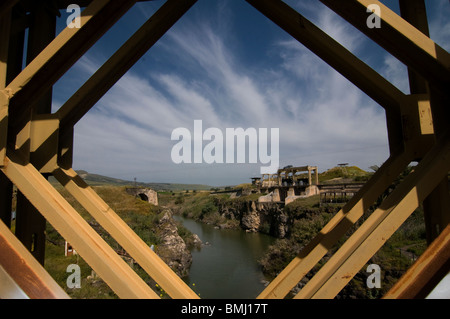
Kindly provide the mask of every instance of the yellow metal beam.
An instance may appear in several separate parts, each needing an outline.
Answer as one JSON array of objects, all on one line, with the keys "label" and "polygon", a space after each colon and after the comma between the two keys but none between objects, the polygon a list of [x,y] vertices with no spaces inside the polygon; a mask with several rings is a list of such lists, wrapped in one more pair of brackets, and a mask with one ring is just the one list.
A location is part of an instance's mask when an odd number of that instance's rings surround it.
[{"label": "yellow metal beam", "polygon": [[135,0],[124,0],[120,1],[104,0],[94,0],[86,9],[82,11],[80,19],[81,23],[81,28],[66,28],[8,85],[7,90],[12,98],[11,102],[10,111],[11,118],[14,118],[14,123],[21,120],[24,111],[30,109],[39,99],[110,27],[137,1]]},{"label": "yellow metal beam", "polygon": [[[11,13],[9,8],[6,12],[1,12],[0,27],[0,90],[2,90],[6,87],[7,77],[7,65],[9,45],[10,34],[11,18]],[[3,92],[0,92],[0,167],[2,166],[6,155],[7,134],[8,126],[8,116],[9,100],[9,96]]]},{"label": "yellow metal beam", "polygon": [[56,112],[61,119],[61,126],[62,130],[70,130],[95,104],[157,41],[195,4],[196,0],[169,0],[113,55],[64,105]]},{"label": "yellow metal beam", "polygon": [[30,123],[30,162],[42,173],[52,173],[58,166],[57,161],[59,129],[60,123],[59,119],[53,114],[34,114]]},{"label": "yellow metal beam", "polygon": [[[53,279],[48,273],[14,235],[6,225],[0,219],[0,265],[3,269],[19,288],[21,292],[26,295],[24,298],[41,299],[68,299],[69,297],[65,292]],[[0,285],[0,298],[8,297],[9,292],[2,291],[2,287]],[[10,296],[15,298],[17,295]]]},{"label": "yellow metal beam", "polygon": [[412,173],[405,178],[382,204],[371,215],[303,288],[294,298],[334,298],[339,292],[381,247],[431,192],[447,174],[450,169],[450,130],[443,137],[417,166]]},{"label": "yellow metal beam", "polygon": [[[5,88],[7,81],[7,64],[9,52],[9,47],[11,23],[11,8],[5,9],[7,7],[1,7],[0,12],[0,168],[4,165],[4,161],[6,156],[7,144],[9,96],[2,92],[1,91]],[[7,178],[0,171],[0,219],[4,221],[9,228],[11,224],[11,215],[12,193],[13,186]],[[1,6],[5,6],[7,2],[3,2]]]},{"label": "yellow metal beam", "polygon": [[31,164],[22,165],[18,154],[12,153],[6,157],[6,164],[2,169],[3,173],[9,178],[36,208],[64,238],[70,242],[79,253],[102,279],[122,298],[159,298],[149,287],[114,251],[87,223]]},{"label": "yellow metal beam", "polygon": [[400,111],[400,107],[404,102],[404,94],[384,78],[331,37],[324,32],[281,0],[248,0],[246,1],[313,52],[377,102],[384,108]]},{"label": "yellow metal beam", "polygon": [[391,154],[401,151],[402,143],[401,110],[408,107],[408,102],[405,95],[393,85],[374,70],[354,55],[339,43],[282,1],[280,0],[245,0],[275,23],[341,74],[379,104],[386,110],[388,133]]},{"label": "yellow metal beam", "polygon": [[402,154],[389,158],[375,173],[374,175],[360,190],[324,227],[317,236],[306,245],[295,259],[274,279],[258,297],[260,299],[265,299],[284,298],[290,291],[322,258],[368,209],[375,201],[387,188],[411,161],[409,154]]},{"label": "yellow metal beam", "polygon": [[[319,0],[322,2],[376,42],[404,63],[419,73],[433,85],[445,94],[450,86],[450,54],[438,45],[423,33],[417,29],[378,0]],[[379,5],[381,14],[381,28],[369,28],[367,25],[367,19],[369,15],[366,8],[371,5]]]},{"label": "yellow metal beam", "polygon": [[[419,100],[419,108],[411,109],[416,111],[420,129],[415,130],[419,133],[423,134],[423,138],[411,142],[415,144],[426,144],[416,148],[424,150],[428,150],[427,145],[433,145],[435,136],[425,135],[426,134],[435,134],[438,138],[442,132],[447,129],[450,118],[450,113],[447,108],[450,103],[448,94],[446,99],[442,100],[442,95],[436,93],[433,87],[429,88],[428,82],[419,74],[409,67],[408,71],[411,94],[426,94],[427,96]],[[429,244],[438,236],[440,231],[445,228],[450,222],[450,201],[448,183],[448,179],[446,176],[435,190],[424,200],[423,205],[427,238]],[[429,31],[426,9],[425,0],[399,0],[401,16],[428,37]],[[431,106],[430,98],[433,102]],[[419,161],[423,156],[419,156]]]},{"label": "yellow metal beam", "polygon": [[7,143],[8,121],[8,113],[9,101],[9,97],[2,92],[0,90],[0,167],[4,166],[4,162],[6,155]]},{"label": "yellow metal beam", "polygon": [[96,193],[92,188],[87,185],[81,177],[72,169],[56,169],[54,175],[58,180],[74,197],[97,221],[128,253],[131,257],[135,259],[146,272],[173,298],[179,299],[183,298],[194,299],[199,299],[198,295],[187,286],[170,268],[163,260],[152,251],[149,247]]},{"label": "yellow metal beam", "polygon": [[408,100],[408,107],[403,109],[402,118],[402,122],[403,138],[405,146],[411,152],[413,157],[411,160],[420,161],[431,148],[434,144],[436,139],[434,133],[434,128],[429,96],[428,94],[412,94],[407,96]]},{"label": "yellow metal beam", "polygon": [[449,273],[450,265],[450,224],[442,232],[397,282],[383,297],[385,299],[424,299],[440,281]]}]

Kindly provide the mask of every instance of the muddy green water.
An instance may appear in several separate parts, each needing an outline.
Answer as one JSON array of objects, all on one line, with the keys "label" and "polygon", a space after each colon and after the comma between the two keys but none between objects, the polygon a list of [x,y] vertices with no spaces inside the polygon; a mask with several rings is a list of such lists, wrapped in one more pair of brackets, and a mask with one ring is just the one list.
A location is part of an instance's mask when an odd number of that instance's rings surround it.
[{"label": "muddy green water", "polygon": [[213,299],[220,299],[224,298],[237,299],[256,298],[264,288],[265,278],[258,265],[257,260],[262,257],[268,246],[274,242],[274,237],[257,233],[247,233],[242,230],[222,230],[216,229],[212,226],[179,216],[173,217],[193,233],[197,234],[205,245],[199,250],[192,250],[193,260],[189,277],[185,280],[202,298]]}]

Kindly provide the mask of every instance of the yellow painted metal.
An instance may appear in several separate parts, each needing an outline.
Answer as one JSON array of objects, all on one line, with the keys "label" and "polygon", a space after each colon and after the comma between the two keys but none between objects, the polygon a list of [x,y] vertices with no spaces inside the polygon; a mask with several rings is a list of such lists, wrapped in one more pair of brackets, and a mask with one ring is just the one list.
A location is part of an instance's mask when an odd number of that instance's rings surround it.
[{"label": "yellow painted metal", "polygon": [[418,55],[418,51],[421,50],[425,52],[436,60],[444,70],[450,68],[450,56],[448,52],[442,48],[422,32],[417,29],[388,7],[378,0],[362,0],[342,1],[334,1],[336,2],[346,2],[353,6],[352,2],[357,2],[361,4],[366,8],[369,6],[374,4],[379,6],[381,10],[381,18],[384,25],[388,24],[404,37],[406,38],[415,45],[416,49],[409,54],[411,58],[416,59]]},{"label": "yellow painted metal", "polygon": [[284,30],[322,59],[385,108],[400,111],[400,107],[404,102],[405,95],[388,81],[335,40],[324,32],[303,16],[290,7],[281,0],[245,0],[250,4]]},{"label": "yellow painted metal", "polygon": [[275,23],[331,66],[378,103],[386,110],[388,133],[391,154],[402,152],[403,143],[401,125],[401,110],[408,105],[408,99],[402,92],[369,66],[358,58],[343,46],[320,29],[281,0],[245,0]]},{"label": "yellow painted metal", "polygon": [[178,298],[199,299],[198,295],[187,286],[185,282],[180,279],[160,257],[155,254],[150,248],[98,195],[91,187],[86,184],[80,176],[72,169],[56,169],[54,175],[58,180],[80,203],[115,240],[126,250],[131,257],[135,259],[146,272],[173,298]]},{"label": "yellow painted metal", "polygon": [[434,133],[433,119],[432,117],[430,103],[428,96],[427,98],[418,99],[419,120],[420,126],[420,133],[423,135],[433,135]]},{"label": "yellow painted metal", "polygon": [[25,120],[21,117],[25,111],[31,109],[47,91],[101,36],[105,32],[124,14],[132,7],[136,0],[123,0],[119,1],[105,0],[93,0],[89,6],[82,11],[80,19],[81,23],[81,28],[66,28],[38,55],[8,86],[12,97],[9,111],[14,125],[20,125]]},{"label": "yellow painted metal", "polygon": [[389,158],[375,173],[374,175],[348,203],[332,218],[313,240],[306,245],[295,259],[274,279],[258,297],[260,299],[265,299],[284,298],[289,292],[321,259],[353,225],[398,176],[405,167],[409,164],[411,160],[408,154],[403,153]]},{"label": "yellow painted metal", "polygon": [[8,117],[9,97],[4,94],[4,92],[0,92],[0,167],[4,166],[4,161],[6,156],[7,142],[8,119]]},{"label": "yellow painted metal", "polygon": [[401,225],[439,183],[450,169],[450,130],[443,137],[417,166],[380,206],[355,232],[306,285],[296,296],[296,298],[333,298],[352,278]]},{"label": "yellow painted metal", "polygon": [[52,173],[58,166],[57,160],[59,128],[59,119],[53,114],[34,114],[30,126],[30,162],[42,173]]},{"label": "yellow painted metal", "polygon": [[2,170],[3,172],[62,236],[72,244],[77,251],[111,288],[122,298],[159,298],[149,287],[114,251],[87,223],[31,164],[21,165],[17,154],[12,153],[6,159],[6,163]]},{"label": "yellow painted metal", "polygon": [[[391,152],[399,152],[403,146],[402,139],[406,137],[406,146],[410,155],[403,157],[404,164],[396,167],[401,170],[412,160],[420,155],[424,155],[434,143],[434,137],[428,138],[423,135],[433,133],[433,128],[429,116],[429,109],[425,99],[417,101],[417,96],[407,97],[397,92],[392,94],[390,99],[381,100],[379,96],[374,100],[383,101],[382,105],[387,102],[396,107],[392,100],[396,100],[400,106],[403,119],[404,129],[411,129],[405,133],[398,130],[403,126],[399,115],[391,112],[392,108],[387,108],[388,130],[392,132],[395,138],[390,139]],[[247,1],[305,45],[331,65],[337,70],[353,59],[350,54],[335,54],[339,52],[345,52],[337,45],[333,45],[333,41],[325,38],[320,30],[316,30],[301,16],[295,13],[280,1]],[[352,225],[352,221],[342,220],[339,213],[335,217],[307,247],[315,247],[311,251],[305,248],[302,256],[312,260],[310,264],[305,263],[301,258],[297,257],[266,289],[258,298],[277,298],[284,297],[289,290],[317,263],[330,247],[329,245],[320,244],[320,238],[327,234],[329,224],[333,227],[338,224],[342,225],[346,222]],[[362,72],[367,76],[372,73],[364,71],[358,67],[356,71],[350,68],[344,71],[351,74],[347,78],[357,77],[358,72]],[[321,52],[326,45],[329,45],[328,52],[333,53],[338,61],[331,63],[332,59],[324,58],[325,54]],[[417,40],[417,30],[409,28],[410,34],[405,36]],[[433,48],[433,43],[419,35],[426,42],[423,46],[425,50]],[[380,89],[384,94],[396,91],[388,85]],[[365,82],[358,79],[353,82],[367,93],[371,90],[364,90],[361,84]],[[379,84],[384,83],[375,76],[371,76],[371,80],[376,79],[374,83]],[[376,194],[373,189],[367,189],[367,194]],[[307,33],[314,33],[313,39],[308,38]],[[445,56],[441,62],[447,63]],[[333,241],[337,241],[340,236],[336,236]],[[422,115],[416,118],[412,115]],[[411,137],[406,135],[411,132]],[[363,194],[363,189],[359,194]],[[316,253],[316,257],[311,257]]]},{"label": "yellow painted metal", "polygon": [[425,298],[438,283],[448,274],[450,267],[450,224],[442,232],[399,280],[383,297],[385,299],[410,299]]},{"label": "yellow painted metal", "polygon": [[412,154],[413,160],[420,161],[435,143],[434,128],[429,98],[429,94],[412,94],[407,96],[408,104],[402,108],[402,121],[403,139],[406,147]]},{"label": "yellow painted metal", "polygon": [[13,96],[18,92],[32,80],[34,75],[40,70],[46,67],[51,57],[60,51],[69,41],[74,35],[82,31],[84,25],[94,18],[99,11],[111,1],[109,0],[94,0],[90,6],[83,11],[83,14],[80,18],[82,28],[65,28],[47,47],[7,86],[10,91],[10,95]]},{"label": "yellow painted metal", "polygon": [[[448,88],[450,84],[450,55],[426,36],[377,0],[320,0],[430,82],[431,91],[436,90],[437,95],[423,90],[414,93],[431,93],[423,95],[414,94],[407,96],[329,36],[280,0],[246,0],[252,5],[320,57],[385,108],[391,156],[366,184],[299,254],[262,293],[258,298],[282,298],[312,269],[392,182],[411,160],[421,160],[414,173],[407,177],[304,287],[296,297],[333,298],[412,212],[430,193],[428,204],[436,198],[439,214],[432,214],[430,225],[448,225],[448,188],[447,173],[450,168],[448,122]],[[123,14],[137,1],[94,0],[83,13],[81,29],[66,29],[45,49],[5,88],[7,51],[3,45],[0,49],[0,168],[5,174],[62,235],[73,244],[75,248],[121,298],[157,298],[155,294],[98,235],[42,176],[39,172],[52,172],[66,188],[161,286],[174,298],[198,298],[170,269],[101,199],[70,167],[73,138],[73,126],[126,71],[194,4],[195,0],[176,1],[170,0],[75,94],[57,114],[46,118],[31,116],[31,107],[82,54]],[[381,11],[382,29],[371,29],[366,26],[367,7],[372,4],[380,5]],[[17,0],[8,0],[0,4],[0,38],[4,44],[8,38],[6,14]],[[15,147],[8,150],[6,132],[12,128],[13,135],[18,134]],[[440,141],[430,150],[435,141],[435,133]],[[409,278],[404,284],[412,285]],[[402,0],[403,8],[408,3]]]},{"label": "yellow painted metal", "polygon": [[[378,0],[319,0],[321,1],[383,47],[407,65],[414,69],[443,93],[447,92],[450,85],[450,54],[438,45],[423,33],[417,29]],[[381,28],[368,28],[366,23],[368,15],[367,8],[370,5],[379,5],[381,13]]]},{"label": "yellow painted metal", "polygon": [[[9,9],[7,12],[3,12],[0,21],[0,90],[4,89],[6,85],[7,71],[7,62],[8,56],[9,40],[11,20],[11,14]],[[2,166],[6,155],[7,132],[8,128],[8,119],[9,95],[4,92],[0,92],[0,167]]]},{"label": "yellow painted metal", "polygon": [[[427,96],[418,99],[419,108],[417,110],[420,128],[419,134],[434,134],[439,137],[442,131],[446,130],[450,121],[450,113],[447,108],[450,103],[448,94],[444,97],[418,73],[413,68],[409,67],[408,74],[411,93],[417,96],[419,94],[426,94]],[[448,178],[446,176],[442,181],[430,195],[424,200],[423,205],[427,241],[429,245],[450,222],[450,202]],[[429,31],[425,0],[399,0],[401,16],[424,34],[429,37]],[[425,144],[434,145],[434,136],[425,138],[421,138],[417,141],[423,152],[429,149]],[[431,130],[430,122],[433,122]],[[432,99],[432,103],[427,102]]]},{"label": "yellow painted metal", "polygon": [[31,112],[28,112],[29,114],[30,119],[23,126],[16,136],[15,146],[15,150],[18,150],[22,155],[22,164],[28,163],[29,161],[30,154],[30,149],[31,137],[30,139],[31,133]]},{"label": "yellow painted metal", "polygon": [[108,61],[104,63],[84,85],[65,103],[61,107],[57,112],[58,116],[61,118],[62,130],[70,130],[95,104],[158,40],[179,20],[184,13],[188,11],[197,0],[169,0],[127,41],[121,47]]},{"label": "yellow painted metal", "polygon": [[10,12],[6,12],[4,17],[0,18],[0,44],[1,42],[0,49],[0,89],[4,89],[6,85],[7,65],[8,53],[10,33],[11,23],[11,16]]},{"label": "yellow painted metal", "polygon": [[[47,299],[51,298],[58,299],[68,299],[69,297],[65,292],[54,280],[37,260],[31,254],[16,237],[4,223],[0,219],[0,264],[9,277],[19,288],[21,292],[29,298],[38,299]],[[4,299],[4,296],[8,296],[10,292],[0,292],[0,298]],[[0,291],[4,288],[0,286]]]}]

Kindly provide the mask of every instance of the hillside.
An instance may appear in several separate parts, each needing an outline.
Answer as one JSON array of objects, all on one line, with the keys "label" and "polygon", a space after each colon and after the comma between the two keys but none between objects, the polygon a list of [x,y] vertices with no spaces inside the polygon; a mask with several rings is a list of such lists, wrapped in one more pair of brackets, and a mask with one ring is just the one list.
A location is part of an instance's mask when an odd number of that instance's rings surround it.
[{"label": "hillside", "polygon": [[[85,181],[87,183],[92,186],[100,186],[104,185],[119,186],[134,186],[135,182],[105,176],[97,174],[90,173],[86,171],[82,170],[77,170],[77,172]],[[171,191],[194,190],[210,190],[211,186],[207,185],[193,184],[185,184],[163,183],[150,183],[136,182],[136,186],[141,187],[145,187],[153,189],[157,191]]]},{"label": "hillside", "polygon": [[[185,276],[190,264],[185,260],[181,260],[180,255],[188,260],[190,254],[187,249],[180,244],[180,237],[189,245],[195,245],[195,239],[190,231],[175,222],[164,208],[153,205],[127,193],[123,187],[107,185],[93,187],[96,192],[121,219],[149,246],[153,246],[156,253],[180,276]],[[65,256],[65,239],[47,222],[46,234],[45,268],[64,290],[74,299],[104,299],[117,298],[117,296],[107,284],[94,272],[89,264],[79,255]],[[122,248],[118,243],[88,212],[68,191],[60,187],[61,194],[80,214],[88,223],[136,272],[149,286],[163,298],[167,298],[167,295],[156,283]],[[81,276],[81,287],[77,289],[69,288],[67,284],[68,275],[66,269],[70,264],[76,264],[80,266]]]},{"label": "hillside", "polygon": [[[107,185],[114,186],[134,186],[151,188],[157,191],[168,191],[170,192],[175,191],[196,190],[194,191],[208,190],[208,191],[214,188],[220,189],[217,187],[213,187],[209,185],[195,184],[160,183],[155,182],[151,183],[137,182],[115,178],[88,172],[84,170],[77,170],[77,172],[90,186],[103,186]],[[347,167],[335,167],[319,174],[319,179],[320,183],[327,182],[335,183],[353,181],[366,181],[371,175],[371,173],[365,171],[356,166],[349,166]],[[251,186],[251,184],[243,184],[236,186],[231,186],[224,188],[240,188],[244,186]],[[52,177],[51,182],[56,182]],[[308,177],[306,173],[304,177]]]},{"label": "hillside", "polygon": [[347,166],[345,167],[334,167],[326,171],[319,174],[319,180],[322,184],[322,182],[329,182],[334,181],[338,182],[340,180],[346,179],[350,179],[354,181],[364,181],[368,179],[372,174],[372,173],[367,172],[356,166]]}]

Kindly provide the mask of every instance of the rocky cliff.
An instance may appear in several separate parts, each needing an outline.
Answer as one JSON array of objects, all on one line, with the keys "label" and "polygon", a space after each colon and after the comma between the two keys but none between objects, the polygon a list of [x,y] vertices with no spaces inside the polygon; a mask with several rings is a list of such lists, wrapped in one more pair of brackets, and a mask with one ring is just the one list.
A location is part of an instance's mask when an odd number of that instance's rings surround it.
[{"label": "rocky cliff", "polygon": [[217,200],[216,205],[218,208],[218,213],[223,217],[227,219],[238,220],[241,228],[250,232],[262,232],[279,238],[283,238],[288,234],[290,221],[287,215],[279,205],[275,203],[259,203],[256,201],[251,200],[247,201],[243,200],[229,200],[225,201]]},{"label": "rocky cliff", "polygon": [[189,270],[192,263],[192,256],[184,240],[179,235],[175,220],[173,219],[171,210],[165,210],[163,216],[159,221],[157,228],[157,234],[161,241],[156,247],[155,251],[169,266],[172,269],[181,277],[185,277],[189,274]]}]

